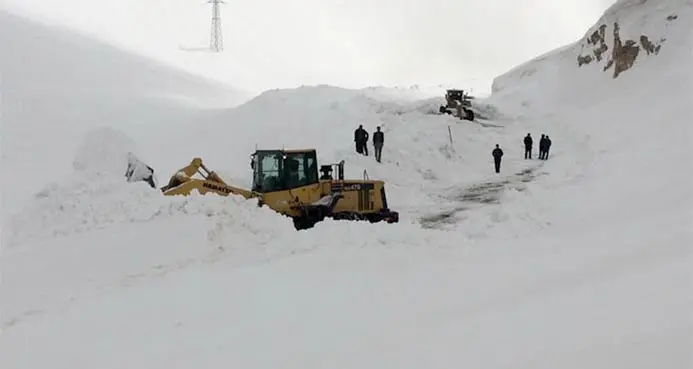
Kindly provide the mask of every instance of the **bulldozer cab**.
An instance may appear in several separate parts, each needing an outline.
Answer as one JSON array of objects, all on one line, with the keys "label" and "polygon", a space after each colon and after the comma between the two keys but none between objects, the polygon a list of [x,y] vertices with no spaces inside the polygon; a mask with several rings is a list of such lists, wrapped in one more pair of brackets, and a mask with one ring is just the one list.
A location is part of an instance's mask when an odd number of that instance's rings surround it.
[{"label": "bulldozer cab", "polygon": [[317,158],[315,150],[258,150],[251,156],[251,166],[253,169],[253,182],[252,187],[254,192],[265,193],[288,190],[319,183]]},{"label": "bulldozer cab", "polygon": [[464,99],[464,91],[462,90],[454,90],[450,89],[452,90],[447,90],[447,94],[446,98],[453,100],[456,100],[462,102]]},{"label": "bulldozer cab", "polygon": [[456,108],[460,105],[466,107],[471,107],[471,100],[475,98],[471,96],[463,90],[455,89],[450,89],[446,91],[445,97],[447,104],[447,108]]}]

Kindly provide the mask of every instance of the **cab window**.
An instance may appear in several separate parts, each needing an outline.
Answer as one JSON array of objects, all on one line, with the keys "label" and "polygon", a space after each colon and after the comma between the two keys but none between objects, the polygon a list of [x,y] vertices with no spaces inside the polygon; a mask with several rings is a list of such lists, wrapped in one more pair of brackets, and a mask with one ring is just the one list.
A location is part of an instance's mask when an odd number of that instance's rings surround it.
[{"label": "cab window", "polygon": [[285,162],[286,166],[286,170],[287,188],[293,188],[305,186],[316,183],[318,182],[316,157],[314,153],[311,152],[307,153],[289,153]]},{"label": "cab window", "polygon": [[254,173],[253,184],[253,190],[260,192],[268,192],[277,191],[283,189],[282,178],[282,164],[283,156],[281,152],[267,152],[257,154],[253,160]]},{"label": "cab window", "polygon": [[312,184],[318,182],[317,167],[316,157],[314,152],[306,153],[291,153],[285,154],[280,151],[275,152],[261,152],[257,154],[253,160],[254,173],[253,184],[253,190],[260,192],[270,192],[296,188]]}]

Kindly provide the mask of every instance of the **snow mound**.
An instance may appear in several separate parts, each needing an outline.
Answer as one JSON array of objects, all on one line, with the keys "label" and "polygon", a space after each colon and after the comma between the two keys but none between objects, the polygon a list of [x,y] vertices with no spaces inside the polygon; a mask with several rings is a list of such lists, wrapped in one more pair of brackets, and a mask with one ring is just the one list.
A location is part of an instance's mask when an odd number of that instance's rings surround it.
[{"label": "snow mound", "polygon": [[[419,149],[430,150],[429,142],[436,147],[435,152],[449,141],[447,126],[452,125],[475,127],[473,123],[463,124],[457,119],[436,115],[428,115],[420,110],[421,101],[392,100],[388,98],[380,99],[362,91],[324,85],[268,91],[237,108],[229,110],[224,116],[201,129],[203,135],[206,131],[213,132],[215,137],[206,137],[212,142],[220,138],[244,146],[246,151],[259,147],[314,147],[319,150],[323,159],[329,161],[338,160],[353,152],[353,132],[360,124],[371,133],[379,126],[385,132],[386,140],[383,157],[387,160],[386,152],[390,149],[408,148],[414,156],[421,156]],[[420,140],[424,145],[411,145]],[[243,167],[248,166],[244,156]],[[226,143],[227,148],[242,146],[232,146]]]},{"label": "snow mound", "polygon": [[111,127],[103,127],[89,131],[86,135],[81,146],[78,150],[73,161],[73,167],[78,173],[88,177],[109,176],[118,176],[123,177],[128,164],[128,160],[129,154],[133,154],[138,155],[139,149],[134,140],[124,133]]},{"label": "snow mound", "polygon": [[174,217],[200,216],[214,220],[223,219],[238,233],[273,235],[280,231],[293,231],[293,223],[266,208],[259,208],[256,201],[249,200],[236,196],[225,197],[212,195],[203,196],[195,192],[188,196],[164,196],[160,191],[153,189],[143,182],[128,183],[123,179],[107,177],[89,181],[79,180],[60,184],[54,183],[35,195],[34,201],[20,213],[11,218],[9,229],[11,233],[8,240],[10,246],[30,241],[45,240],[101,229],[119,224],[147,222]]},{"label": "snow mound", "polygon": [[87,133],[73,160],[74,176],[69,180],[51,183],[35,195],[29,205],[10,219],[8,242],[10,246],[29,241],[44,240],[92,231],[120,224],[144,222],[179,216],[201,216],[218,220],[222,218],[237,233],[273,235],[278,231],[294,228],[291,222],[268,209],[258,209],[257,202],[236,196],[224,197],[213,195],[202,195],[194,191],[190,196],[165,196],[157,189],[153,189],[145,182],[127,182],[124,174],[130,160],[138,155],[139,148],[133,139],[119,130],[109,127],[100,127]]},{"label": "snow mound", "polygon": [[358,91],[363,93],[367,96],[382,101],[409,101],[409,102],[426,99],[431,97],[444,95],[446,88],[442,86],[427,86],[414,85],[410,86],[395,86],[391,87],[383,86],[371,86],[359,89]]},{"label": "snow mound", "polygon": [[[45,24],[0,10],[0,67],[2,98],[0,133],[2,140],[3,171],[12,175],[3,176],[3,211],[14,212],[21,207],[23,202],[47,184],[46,178],[54,180],[72,172],[72,162],[87,133],[99,126],[113,127],[142,142],[144,138],[161,136],[161,132],[169,133],[177,127],[195,120],[198,115],[204,113],[198,106],[221,100],[224,107],[246,100],[248,96],[237,89],[211,81],[205,80],[185,72],[127,52],[63,27]],[[94,163],[89,157],[81,157],[77,165],[98,166],[105,163]],[[122,176],[126,165],[116,170]],[[180,99],[194,102],[181,105]]]}]

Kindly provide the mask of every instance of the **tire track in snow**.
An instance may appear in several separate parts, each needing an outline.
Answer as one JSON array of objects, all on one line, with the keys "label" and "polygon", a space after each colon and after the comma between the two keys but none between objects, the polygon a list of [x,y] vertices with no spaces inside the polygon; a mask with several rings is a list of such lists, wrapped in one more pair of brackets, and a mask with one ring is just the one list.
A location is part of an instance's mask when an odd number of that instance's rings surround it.
[{"label": "tire track in snow", "polygon": [[511,189],[523,192],[527,183],[531,182],[538,176],[546,175],[547,173],[539,170],[543,164],[524,169],[500,181],[487,181],[471,185],[461,189],[455,190],[450,194],[441,196],[442,200],[452,204],[451,208],[435,213],[420,217],[419,221],[423,228],[432,229],[440,229],[445,227],[445,225],[456,224],[460,221],[460,213],[467,211],[472,211],[486,205],[497,205],[501,203],[501,197],[504,191]]}]

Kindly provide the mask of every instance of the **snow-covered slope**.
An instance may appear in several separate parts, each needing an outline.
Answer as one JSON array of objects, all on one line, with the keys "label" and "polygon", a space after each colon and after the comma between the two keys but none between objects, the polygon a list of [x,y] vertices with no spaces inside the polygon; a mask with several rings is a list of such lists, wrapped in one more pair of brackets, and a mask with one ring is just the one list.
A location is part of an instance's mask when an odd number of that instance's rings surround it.
[{"label": "snow-covered slope", "polygon": [[56,27],[49,27],[0,10],[0,94],[2,109],[0,132],[2,140],[3,187],[7,204],[28,193],[22,190],[37,191],[42,181],[68,175],[72,158],[87,130],[102,126],[115,126],[137,136],[159,135],[171,130],[182,123],[189,123],[202,114],[201,108],[236,105],[248,97],[243,92],[214,82],[204,81],[187,73],[163,67],[157,63],[132,55],[73,32]]},{"label": "snow-covered slope", "polygon": [[[538,57],[496,78],[493,83],[492,89],[495,103],[506,99],[523,102],[520,106],[536,110],[541,102],[541,110],[551,110],[554,105],[561,109],[566,105],[592,104],[595,99],[604,99],[597,90],[602,87],[606,76],[614,79],[610,85],[615,91],[626,91],[629,83],[639,84],[641,76],[650,68],[664,73],[662,66],[683,63],[693,58],[693,52],[690,47],[692,28],[686,26],[689,8],[693,2],[689,0],[630,0],[615,2],[585,34],[581,40]],[[676,85],[689,86],[692,77],[683,74]],[[629,69],[640,69],[641,73],[629,73]]]},{"label": "snow-covered slope", "polygon": [[[498,78],[494,95],[481,102],[503,113],[487,127],[420,112],[420,103],[327,86],[269,91],[236,108],[211,111],[153,141],[144,134],[128,135],[118,128],[88,131],[61,153],[74,176],[71,181],[43,179],[43,190],[3,226],[0,356],[9,367],[229,367],[447,367],[451,366],[539,368],[678,368],[691,366],[689,349],[693,340],[691,265],[693,187],[688,173],[677,166],[690,162],[686,99],[691,96],[691,2],[671,0],[651,9],[652,2],[618,1],[604,19],[636,19],[621,25],[621,36],[640,33],[665,23],[662,33],[647,37],[668,39],[652,59],[640,59],[617,78],[593,64],[578,67],[579,43],[546,55]],[[248,155],[257,146],[317,147],[321,162],[346,158],[348,173],[386,179],[392,208],[403,211],[404,221],[393,225],[325,221],[307,232],[295,232],[287,219],[241,199],[215,197],[163,198],[143,183],[124,183],[108,153],[124,152],[134,146],[156,148],[147,150],[146,161],[156,168],[160,180],[198,154],[233,183],[248,183]],[[383,164],[353,153],[352,132],[359,123],[370,129],[381,124],[387,133]],[[522,160],[521,139],[528,132],[549,134],[553,141],[549,161]],[[498,142],[506,153],[501,175],[493,174],[489,151]],[[16,146],[14,155],[30,156],[24,146]],[[25,99],[41,107],[46,101]],[[455,142],[449,144],[448,125]]]},{"label": "snow-covered slope", "polygon": [[[579,230],[595,227],[603,228],[607,234],[620,234],[625,245],[631,234],[638,238],[663,237],[660,241],[650,241],[653,246],[669,243],[670,232],[683,231],[690,225],[693,214],[691,176],[678,165],[690,162],[691,129],[687,122],[687,107],[680,102],[693,100],[693,75],[687,66],[693,62],[693,0],[643,1],[620,0],[616,2],[586,33],[584,39],[535,59],[500,76],[494,81],[494,94],[484,102],[495,105],[529,131],[549,134],[554,144],[551,150],[555,160],[545,163],[544,168],[553,174],[545,179],[553,191],[532,200],[533,213],[548,211],[553,224],[564,222]],[[566,214],[561,203],[574,198],[583,198],[584,202]],[[620,48],[630,44],[627,40],[635,40],[629,54],[638,56],[630,60]],[[648,52],[646,38],[658,44],[657,52]],[[614,41],[615,24],[621,41]],[[585,63],[588,54],[595,58],[591,63]],[[602,31],[605,35],[603,43],[597,40]],[[667,230],[663,236],[659,233],[663,226]],[[689,238],[686,246],[693,244]]]}]

